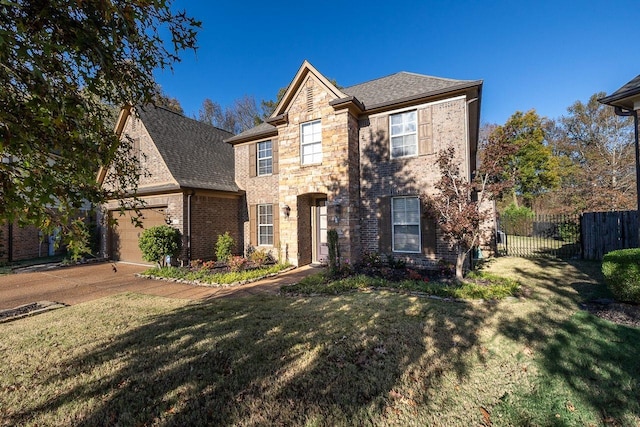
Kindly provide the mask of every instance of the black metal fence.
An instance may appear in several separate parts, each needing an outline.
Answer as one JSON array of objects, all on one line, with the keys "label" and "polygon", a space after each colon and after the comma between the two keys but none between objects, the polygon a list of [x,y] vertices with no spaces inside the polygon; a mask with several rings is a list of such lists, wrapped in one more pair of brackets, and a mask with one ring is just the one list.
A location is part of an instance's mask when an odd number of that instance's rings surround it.
[{"label": "black metal fence", "polygon": [[501,218],[498,222],[498,230],[496,238],[498,255],[526,257],[539,257],[550,256],[562,258],[580,258],[582,254],[581,237],[581,215],[555,215],[533,214],[529,216],[521,216],[517,218]]}]

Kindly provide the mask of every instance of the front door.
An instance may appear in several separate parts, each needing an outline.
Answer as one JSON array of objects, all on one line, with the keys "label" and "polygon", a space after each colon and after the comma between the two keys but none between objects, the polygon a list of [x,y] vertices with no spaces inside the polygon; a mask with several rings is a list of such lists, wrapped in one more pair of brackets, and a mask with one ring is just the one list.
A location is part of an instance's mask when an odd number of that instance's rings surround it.
[{"label": "front door", "polygon": [[316,216],[315,220],[316,230],[316,258],[316,262],[326,263],[328,261],[328,257],[327,226],[328,225],[327,218],[327,199],[322,200],[318,200],[316,206]]}]

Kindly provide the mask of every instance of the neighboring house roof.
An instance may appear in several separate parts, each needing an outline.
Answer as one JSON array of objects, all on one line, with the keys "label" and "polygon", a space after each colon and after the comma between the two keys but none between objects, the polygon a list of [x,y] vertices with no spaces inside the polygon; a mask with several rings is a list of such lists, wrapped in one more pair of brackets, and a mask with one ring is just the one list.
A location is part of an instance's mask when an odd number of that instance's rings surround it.
[{"label": "neighboring house roof", "polygon": [[342,89],[343,92],[356,98],[362,103],[367,110],[378,108],[412,100],[475,86],[482,84],[482,80],[457,80],[430,76],[406,72],[401,72]]},{"label": "neighboring house roof", "polygon": [[[338,90],[347,97],[334,100],[331,105],[337,105],[346,100],[356,103],[366,111],[378,109],[416,100],[482,85],[482,80],[459,80],[436,77],[406,72],[401,72]],[[277,134],[276,127],[266,122],[225,140],[227,142],[233,144],[257,139],[259,137],[266,137]],[[292,87],[306,71],[314,72],[321,76],[323,76],[305,60],[285,95],[291,96]],[[273,113],[279,113],[285,107],[281,104],[287,100],[283,99],[278,105],[278,110]]]},{"label": "neighboring house roof", "polygon": [[181,187],[237,192],[238,188],[235,182],[234,169],[234,156],[233,147],[223,141],[234,134],[190,118],[170,110],[160,107],[146,106],[137,109],[139,116],[171,173]]},{"label": "neighboring house roof", "polygon": [[640,74],[610,95],[600,99],[598,101],[604,104],[622,107],[630,110],[634,110],[634,102],[640,102]]}]

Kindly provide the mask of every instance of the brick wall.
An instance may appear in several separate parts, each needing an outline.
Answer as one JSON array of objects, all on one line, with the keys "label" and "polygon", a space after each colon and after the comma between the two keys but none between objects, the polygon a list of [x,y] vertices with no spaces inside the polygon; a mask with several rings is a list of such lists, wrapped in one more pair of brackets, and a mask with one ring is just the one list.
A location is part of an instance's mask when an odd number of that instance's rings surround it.
[{"label": "brick wall", "polygon": [[191,233],[192,237],[191,250],[191,259],[202,259],[206,260],[215,258],[215,247],[218,236],[228,231],[237,243],[233,253],[242,253],[244,246],[244,237],[242,233],[242,224],[239,220],[240,212],[240,199],[236,197],[225,197],[195,194],[191,201]]},{"label": "brick wall", "polygon": [[[421,150],[418,156],[412,157],[392,159],[389,152],[389,115],[398,111],[390,111],[359,120],[360,128],[361,230],[362,250],[366,252],[381,252],[379,221],[392,221],[380,217],[380,203],[384,197],[419,195],[432,189],[440,177],[440,173],[436,163],[437,153],[451,144],[455,146],[463,168],[466,172],[466,164],[462,160],[467,151],[466,102],[464,97],[416,106],[419,144]],[[443,240],[441,234],[437,233],[436,254],[395,254],[396,258],[404,258],[407,262],[428,267],[433,265],[441,257],[455,261],[455,256],[449,243]],[[423,216],[422,221],[430,220]]]},{"label": "brick wall", "polygon": [[[11,261],[15,261],[48,256],[49,246],[49,240],[47,235],[42,235],[40,231],[35,227],[31,226],[24,227],[20,227],[16,224],[13,224],[12,229]],[[0,262],[5,262],[9,261],[9,252],[10,246],[9,241],[10,235],[9,230],[9,226],[6,224],[0,227]]]}]

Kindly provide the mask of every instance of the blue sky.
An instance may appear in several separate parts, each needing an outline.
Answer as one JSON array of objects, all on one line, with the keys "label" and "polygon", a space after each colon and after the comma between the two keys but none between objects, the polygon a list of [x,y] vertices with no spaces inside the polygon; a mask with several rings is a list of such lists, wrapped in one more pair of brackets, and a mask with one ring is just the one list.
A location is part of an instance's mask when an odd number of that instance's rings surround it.
[{"label": "blue sky", "polygon": [[640,46],[637,30],[640,19],[640,4],[639,0],[527,1],[399,1],[393,2],[247,1],[196,1],[174,0],[174,8],[187,10],[188,14],[202,21],[197,53],[185,52],[173,71],[157,72],[156,77],[165,92],[179,100],[188,116],[195,115],[206,97],[224,106],[245,95],[253,96],[258,103],[261,99],[275,99],[278,89],[289,84],[305,58],[322,73],[344,87],[402,71],[459,79],[483,79],[482,122],[503,124],[516,110],[524,111],[534,108],[543,116],[556,118],[566,113],[566,108],[578,100],[585,101],[598,90],[611,93],[640,73]]}]

